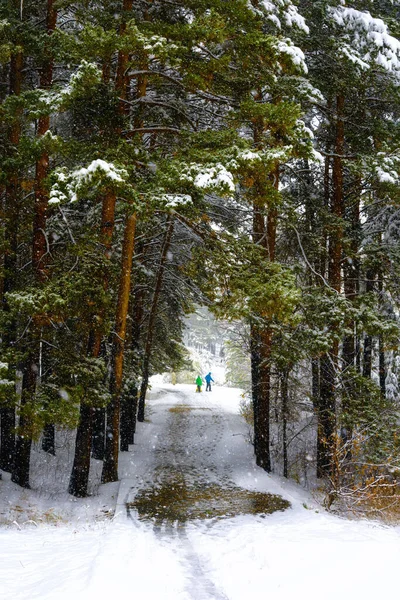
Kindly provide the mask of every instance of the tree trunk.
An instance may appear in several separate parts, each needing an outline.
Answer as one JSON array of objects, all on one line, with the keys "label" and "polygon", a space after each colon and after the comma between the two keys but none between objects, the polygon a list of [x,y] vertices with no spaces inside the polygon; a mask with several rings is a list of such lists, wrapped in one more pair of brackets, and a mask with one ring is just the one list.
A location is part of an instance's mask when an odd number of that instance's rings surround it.
[{"label": "tree trunk", "polygon": [[80,408],[80,418],[76,436],[74,460],[71,476],[70,478],[68,492],[76,497],[86,497],[88,492],[88,488],[90,465],[91,439],[92,417],[93,408],[83,399]]},{"label": "tree trunk", "polygon": [[[32,441],[30,437],[29,424],[24,412],[27,402],[33,402],[36,391],[40,353],[40,338],[37,334],[37,328],[34,323],[31,331],[32,339],[32,348],[24,365],[24,371],[22,381],[21,415],[19,425],[19,433],[17,437],[16,446],[15,462],[12,475],[12,481],[24,487],[29,487],[30,454]],[[49,159],[48,154],[44,150],[36,165],[35,194],[34,216],[32,246],[32,264],[36,280],[42,283],[46,278],[46,269],[44,259],[47,252],[47,242],[45,233],[48,198],[47,191],[44,186],[44,180],[47,175]],[[53,57],[48,53],[46,63],[43,68],[40,84],[45,89],[51,85],[53,69]],[[56,24],[57,13],[53,5],[53,0],[47,0],[47,31],[49,35],[53,34]],[[38,136],[42,137],[49,130],[49,116],[39,118]],[[54,453],[54,439],[52,443]]]},{"label": "tree trunk", "polygon": [[[90,417],[93,421],[87,430],[91,432],[92,438],[91,446],[93,459],[104,460],[105,449],[106,409],[97,407],[91,413]],[[102,212],[101,235],[101,241],[104,247],[106,257],[110,255],[111,247],[115,221],[115,213],[116,197],[114,192],[110,191],[103,197]],[[118,54],[115,88],[120,101],[118,110],[121,115],[125,116],[128,110],[127,105],[124,101],[127,97],[127,86],[128,82],[126,74],[129,56],[127,52],[121,50]],[[101,314],[98,319],[97,329],[92,331],[93,339],[93,344],[90,356],[95,358],[100,356],[102,337],[101,332],[98,326],[103,320],[105,315]],[[123,0],[122,7],[122,17],[119,32],[120,37],[125,36],[127,29],[128,13],[132,10],[133,0]],[[110,66],[110,60],[106,60],[103,64],[103,82],[108,85],[111,71]],[[108,289],[108,279],[109,273],[107,272],[104,278],[104,290]],[[117,134],[122,134],[119,130]]]},{"label": "tree trunk", "polygon": [[[270,402],[271,364],[272,334],[268,326],[253,325],[251,330],[252,364],[252,377],[256,378],[252,381],[253,401],[255,442],[256,464],[269,472],[271,468],[270,451]],[[275,257],[275,247],[274,242],[276,217],[268,220],[267,229],[265,225],[265,219],[263,215],[263,208],[255,203],[253,207],[253,241],[263,246],[268,253],[270,259]]]},{"label": "tree trunk", "polygon": [[11,408],[1,408],[0,411],[1,426],[0,449],[0,469],[11,473],[13,465],[15,448],[15,430],[16,424],[15,407]]},{"label": "tree trunk", "polygon": [[122,387],[124,348],[131,282],[131,277],[134,247],[136,223],[136,213],[127,217],[122,250],[122,261],[116,318],[112,352],[112,367],[110,383],[111,400],[107,407],[106,442],[102,476],[102,484],[118,480],[119,429],[120,421],[120,397]]},{"label": "tree trunk", "polygon": [[[354,383],[354,371],[356,368],[357,346],[357,336],[356,325],[353,319],[347,323],[347,328],[353,332],[344,337],[342,348],[342,381],[344,390],[341,411],[344,422],[341,428],[341,437],[343,444],[352,438],[352,426],[350,422],[346,417],[349,413],[352,401],[358,392]],[[347,238],[350,238],[350,242],[347,252],[347,256],[344,261],[343,272],[343,286],[346,299],[354,305],[357,298],[359,290],[359,262],[358,258],[359,244],[359,197],[358,193],[353,205],[349,211],[349,221],[347,225]]]},{"label": "tree trunk", "polygon": [[[132,368],[134,371],[135,375],[139,376],[143,360],[140,355],[140,336],[142,328],[144,315],[144,304],[145,300],[143,287],[137,286],[133,288],[132,297],[131,329],[130,333],[131,339],[131,348],[133,351],[134,361]],[[139,390],[136,383],[132,390],[133,399],[131,408],[132,414],[132,421],[131,426],[132,428],[130,444],[134,444],[134,435],[136,431],[136,426],[138,414],[139,394]],[[137,249],[137,254],[141,255],[144,251],[141,243],[139,242]]]},{"label": "tree trunk", "polygon": [[[257,422],[258,438],[256,456],[256,464],[268,472],[271,472],[270,435],[270,415],[271,393],[271,361],[273,338],[273,333],[268,323],[264,323],[259,332],[260,347],[259,382],[259,394],[255,416]],[[263,208],[256,205],[253,209],[253,238],[255,242],[260,244],[267,250],[269,262],[274,262],[276,253],[277,210],[273,207],[269,207],[266,228],[263,213]],[[278,190],[279,184],[279,167],[276,167],[274,171],[271,175],[271,179],[274,187]]]},{"label": "tree trunk", "polygon": [[134,444],[134,437],[136,422],[136,416],[138,401],[138,391],[135,385],[133,386],[128,394],[125,394],[121,403],[121,422],[120,426],[121,444],[120,451],[129,451],[129,444]]},{"label": "tree trunk", "polygon": [[[344,211],[343,178],[344,126],[344,108],[345,104],[344,97],[339,94],[336,105],[336,123],[335,154],[333,160],[333,192],[331,206],[331,211],[333,222],[330,227],[328,279],[330,286],[340,294],[341,290],[341,274],[343,242],[343,221]],[[333,467],[332,458],[336,442],[336,409],[335,386],[335,373],[338,366],[338,343],[334,342],[329,352],[321,357],[321,372],[320,397],[318,419],[317,466],[317,472],[318,478],[330,473]]]},{"label": "tree trunk", "polygon": [[254,452],[257,457],[259,450],[260,429],[259,424],[258,413],[260,401],[260,395],[261,391],[260,386],[260,365],[261,361],[260,346],[260,337],[258,328],[253,322],[250,329],[250,340],[251,362],[251,379],[252,401],[254,428]]},{"label": "tree trunk", "polygon": [[320,392],[320,399],[318,413],[317,459],[317,477],[322,478],[327,474],[331,472],[332,466],[332,454],[334,449],[336,425],[335,394],[335,369],[333,361],[329,354],[325,354],[321,357],[320,364],[320,373],[321,377]]},{"label": "tree trunk", "polygon": [[[5,230],[4,234],[6,245],[4,257],[4,275],[2,285],[2,307],[4,311],[8,312],[8,305],[6,297],[7,293],[13,291],[17,275],[18,226],[19,220],[19,195],[18,172],[15,167],[12,172],[8,172],[5,190]],[[0,443],[0,467],[6,471],[12,471],[14,462],[16,418],[15,411],[15,389],[8,400],[9,406],[0,409],[1,418]],[[9,82],[10,80],[9,92],[11,96],[18,96],[21,92],[23,72],[23,55],[21,51],[11,56]],[[21,126],[18,116],[9,130],[9,142],[16,154],[21,134]],[[11,346],[16,338],[17,325],[14,319],[7,331],[3,333],[3,341],[6,346]],[[7,377],[10,381],[15,380],[16,364],[9,364]]]},{"label": "tree trunk", "polygon": [[29,475],[30,477],[30,460],[32,440],[31,425],[31,418],[29,414],[32,410],[32,406],[34,402],[36,383],[38,365],[34,361],[33,355],[29,355],[23,368],[22,390],[18,431],[16,438],[15,453],[15,458],[12,473],[11,480],[24,488],[30,488]]},{"label": "tree trunk", "polygon": [[[129,57],[128,53],[124,51],[119,51],[118,56],[117,69],[115,85],[116,90],[120,99],[119,108],[121,114],[124,115],[127,111],[127,105],[123,102],[127,97],[127,85],[128,87],[127,69]],[[121,23],[119,31],[120,38],[123,38],[126,34],[127,28],[127,24],[129,20],[129,14],[132,10],[133,4],[133,0],[123,0],[122,5],[122,10]]]},{"label": "tree trunk", "polygon": [[[271,365],[272,333],[267,324],[255,325],[251,329],[252,367],[252,379],[254,376],[256,381],[252,380],[253,402],[256,464],[267,471],[271,471],[270,446],[270,405]],[[269,211],[267,225],[265,221],[265,197],[255,199],[253,203],[253,243],[263,247],[269,260],[274,260],[275,256],[276,226],[276,213],[274,209]],[[255,144],[259,143],[261,125],[257,120],[254,124],[254,136]]]},{"label": "tree trunk", "polygon": [[[83,398],[80,410],[80,418],[77,430],[77,442],[75,446],[75,456],[69,486],[69,493],[78,497],[84,497],[87,493],[87,486],[89,479],[91,448],[95,459],[103,460],[105,448],[105,410],[101,408],[94,409],[90,398]],[[115,221],[116,196],[114,191],[109,191],[103,196],[102,207],[102,217],[100,231],[100,240],[103,246],[106,256],[110,253]],[[100,315],[96,315],[97,326],[90,330],[87,356],[98,358],[101,350],[102,333],[99,326],[105,315],[100,310]],[[108,270],[104,275],[104,289],[107,290],[109,284],[108,279]],[[93,417],[95,417],[95,436],[93,437],[94,424]],[[86,493],[83,491],[86,484]],[[89,452],[85,451],[89,446]]]},{"label": "tree trunk", "polygon": [[268,472],[271,472],[270,443],[270,411],[271,389],[271,362],[272,334],[268,328],[260,332],[260,341],[261,359],[259,369],[260,382],[259,387],[260,392],[259,401],[257,408],[258,434],[258,441],[256,459],[256,464]]},{"label": "tree trunk", "polygon": [[281,378],[281,388],[282,410],[282,434],[283,456],[283,476],[288,479],[288,448],[287,429],[289,413],[289,405],[288,386],[289,370],[285,369],[282,373]]},{"label": "tree trunk", "polygon": [[[386,375],[385,352],[384,338],[380,334],[378,344],[379,342],[379,381],[381,393],[383,397],[386,397]],[[383,274],[380,269],[378,272],[378,287],[380,295],[380,301],[383,302],[382,294],[383,292]]]},{"label": "tree trunk", "polygon": [[318,358],[313,358],[311,362],[312,378],[312,390],[313,406],[319,406],[320,388],[320,363]]},{"label": "tree trunk", "polygon": [[[105,424],[105,411],[99,409],[94,413],[89,399],[82,401],[89,404],[81,409],[81,418],[84,417],[83,422],[78,425],[79,438],[84,438],[83,448],[92,447],[94,458],[103,459],[105,452],[105,443],[103,435]],[[110,190],[103,198],[102,208],[101,239],[106,255],[110,252],[115,219],[116,194]],[[120,49],[118,56],[115,89],[120,99],[119,106],[119,111],[122,116],[126,113],[126,106],[124,102],[126,98],[127,84],[126,72],[128,61],[128,53]],[[90,356],[95,358],[99,356],[101,347],[101,332],[98,325],[91,331]],[[132,10],[133,0],[123,0],[121,24],[119,34],[122,37],[126,35],[128,17],[127,13]],[[103,64],[103,81],[107,84],[109,75],[109,65],[107,61]],[[83,456],[85,463],[85,472],[89,474],[90,462],[90,451]],[[75,486],[71,484],[80,475],[74,473],[74,466],[70,483],[70,493],[74,494]],[[96,419],[95,437],[92,441],[93,427],[93,414]],[[104,289],[108,289],[108,272],[104,278]],[[99,315],[99,322],[103,319],[104,315]],[[80,460],[76,456],[76,464],[80,464]],[[76,453],[80,451],[77,444]]]},{"label": "tree trunk", "polygon": [[333,193],[331,207],[331,213],[334,220],[331,228],[329,243],[329,261],[328,276],[330,286],[338,292],[341,293],[341,272],[343,244],[343,226],[344,208],[343,185],[343,162],[342,158],[344,150],[344,97],[339,95],[337,99],[336,130],[335,155],[333,159]]},{"label": "tree trunk", "polygon": [[[47,254],[46,228],[48,203],[49,197],[45,182],[49,169],[49,153],[44,149],[36,163],[35,188],[34,222],[33,231],[33,242],[32,255],[33,267],[39,281],[45,281],[47,267],[45,258]],[[46,50],[46,56],[44,64],[41,71],[40,84],[40,89],[47,90],[52,86],[54,62],[50,44],[48,44]],[[52,36],[56,28],[57,14],[57,10],[54,5],[56,0],[47,0],[47,8],[46,23],[48,36]],[[50,125],[50,117],[46,115],[40,117],[38,121],[37,136],[39,140],[49,131]]]},{"label": "tree trunk", "polygon": [[167,226],[160,257],[160,262],[156,278],[154,293],[149,316],[147,334],[144,351],[142,374],[142,379],[139,399],[137,420],[143,423],[145,415],[145,398],[148,385],[150,364],[153,337],[155,321],[157,313],[158,301],[162,286],[165,267],[167,256],[170,245],[174,227],[173,217],[168,214],[166,225]]},{"label": "tree trunk", "polygon": [[93,416],[92,433],[92,440],[91,455],[93,459],[99,460],[104,460],[105,442],[105,429],[106,417],[105,408],[101,407],[97,407],[93,409],[92,418]]},{"label": "tree trunk", "polygon": [[381,393],[383,397],[386,397],[386,373],[385,356],[384,343],[383,336],[379,336],[379,381]]},{"label": "tree trunk", "polygon": [[50,454],[55,455],[55,424],[46,424],[43,430],[42,441],[42,450]]},{"label": "tree trunk", "polygon": [[[372,362],[373,342],[373,338],[371,335],[367,334],[364,339],[363,353],[363,357],[362,376],[371,379],[372,373]],[[375,282],[375,274],[373,270],[368,270],[366,274],[366,292],[369,293],[374,290]]]}]

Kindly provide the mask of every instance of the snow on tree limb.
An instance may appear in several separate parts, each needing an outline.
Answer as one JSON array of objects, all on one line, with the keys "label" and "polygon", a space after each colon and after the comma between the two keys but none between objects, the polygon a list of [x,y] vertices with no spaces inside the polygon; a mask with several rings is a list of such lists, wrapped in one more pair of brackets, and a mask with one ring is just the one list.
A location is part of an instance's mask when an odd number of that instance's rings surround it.
[{"label": "snow on tree limb", "polygon": [[400,42],[397,38],[390,35],[387,24],[381,18],[375,18],[367,11],[363,12],[350,7],[341,6],[328,8],[328,13],[331,17],[333,22],[340,28],[344,40],[340,50],[341,54],[363,69],[369,69],[372,62],[389,72],[396,74],[398,79],[400,75]]},{"label": "snow on tree limb", "polygon": [[101,159],[96,159],[90,163],[87,167],[83,167],[74,171],[67,175],[63,170],[54,174],[56,181],[53,185],[50,194],[49,204],[56,204],[67,201],[73,202],[77,200],[81,190],[90,185],[94,185],[99,182],[103,184],[106,182],[113,184],[120,184],[124,182],[128,175],[125,170],[117,167],[114,164]]}]

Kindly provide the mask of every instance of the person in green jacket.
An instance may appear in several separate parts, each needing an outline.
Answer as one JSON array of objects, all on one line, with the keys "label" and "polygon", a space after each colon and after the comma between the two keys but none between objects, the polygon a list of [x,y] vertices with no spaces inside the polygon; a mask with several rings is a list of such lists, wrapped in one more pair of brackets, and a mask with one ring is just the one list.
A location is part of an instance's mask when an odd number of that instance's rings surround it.
[{"label": "person in green jacket", "polygon": [[196,392],[201,392],[201,388],[203,381],[200,375],[196,378]]}]

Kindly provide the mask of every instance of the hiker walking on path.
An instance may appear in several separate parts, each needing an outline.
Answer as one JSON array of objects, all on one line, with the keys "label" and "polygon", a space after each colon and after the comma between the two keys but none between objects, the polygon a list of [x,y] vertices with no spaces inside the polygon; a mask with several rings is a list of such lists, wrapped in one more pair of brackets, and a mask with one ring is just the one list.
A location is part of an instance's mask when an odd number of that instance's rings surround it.
[{"label": "hiker walking on path", "polygon": [[211,382],[214,382],[213,378],[212,380],[211,372],[210,372],[205,376],[206,386],[206,391],[210,391],[211,393]]},{"label": "hiker walking on path", "polygon": [[203,383],[203,381],[200,375],[196,378],[196,392],[202,392],[201,387]]}]

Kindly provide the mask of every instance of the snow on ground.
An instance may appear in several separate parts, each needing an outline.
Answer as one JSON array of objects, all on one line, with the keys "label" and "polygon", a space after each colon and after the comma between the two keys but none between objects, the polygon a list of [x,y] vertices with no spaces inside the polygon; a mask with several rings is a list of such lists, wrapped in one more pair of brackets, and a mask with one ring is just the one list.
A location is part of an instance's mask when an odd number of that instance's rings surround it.
[{"label": "snow on ground", "polygon": [[[238,415],[239,391],[216,386],[211,393],[195,394],[193,386],[160,384],[151,391],[147,423],[139,424],[134,445],[129,453],[122,453],[120,467],[121,483],[101,486],[99,495],[89,499],[73,500],[64,492],[46,495],[43,491],[20,492],[8,479],[0,483],[0,502],[14,502],[17,497],[24,515],[45,510],[62,515],[66,522],[55,519],[54,526],[23,522],[0,529],[0,596],[2,600],[92,600],[110,595],[114,598],[136,596],[144,600],[244,600],[250,597],[285,600],[293,597],[330,600],[339,597],[368,599],[395,595],[397,586],[394,575],[400,558],[400,529],[365,521],[351,521],[328,514],[305,492],[295,484],[265,473],[254,464],[252,448],[247,441],[247,428]],[[280,494],[292,503],[289,509],[269,515],[243,515],[220,520],[214,519],[180,522],[139,520],[136,509],[127,510],[126,502],[134,502],[138,494],[154,484],[162,489],[169,470],[188,485],[216,483],[222,486],[236,485],[248,489]],[[101,511],[116,509],[113,520],[98,520]]]}]

